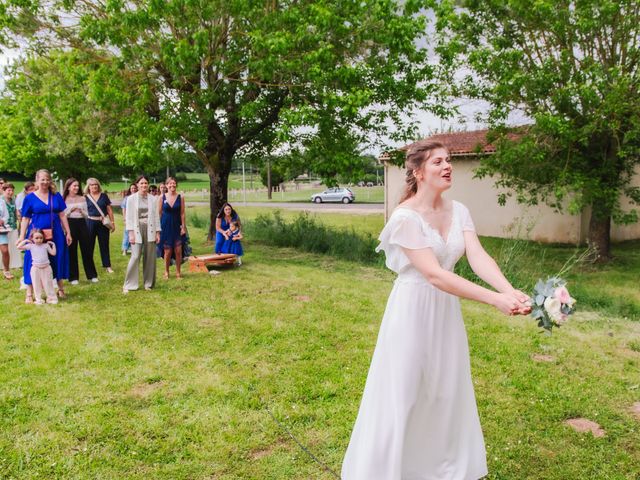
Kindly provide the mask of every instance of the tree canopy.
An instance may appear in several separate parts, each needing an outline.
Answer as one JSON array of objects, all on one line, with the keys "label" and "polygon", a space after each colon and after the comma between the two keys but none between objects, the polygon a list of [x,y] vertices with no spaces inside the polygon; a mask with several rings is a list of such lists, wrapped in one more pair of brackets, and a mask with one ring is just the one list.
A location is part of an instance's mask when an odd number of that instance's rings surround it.
[{"label": "tree canopy", "polygon": [[[41,168],[48,168],[62,178],[71,177],[82,179],[92,176],[109,178],[127,172],[129,167],[151,166],[157,161],[160,150],[161,138],[154,136],[145,108],[147,104],[143,95],[135,95],[117,67],[110,63],[97,64],[78,52],[53,51],[46,57],[34,57],[23,59],[13,66],[0,100],[0,165],[5,169],[30,174]],[[144,137],[128,135],[139,122],[145,123],[147,133]],[[132,139],[145,142],[145,149],[135,145]],[[136,156],[128,153],[136,147]]]},{"label": "tree canopy", "polygon": [[[640,205],[640,190],[630,182],[639,163],[640,131],[640,112],[637,101],[640,83],[638,72],[640,32],[640,4],[632,0],[587,0],[583,1],[529,0],[487,1],[469,0],[461,2],[447,1],[440,3],[438,12],[440,35],[439,53],[446,58],[456,59],[466,72],[455,85],[454,94],[487,100],[490,107],[485,119],[494,129],[492,138],[499,147],[496,155],[484,157],[478,175],[497,175],[497,185],[515,191],[519,199],[534,204],[542,200],[559,209],[566,201],[574,214],[587,206],[591,209],[588,239],[601,260],[609,257],[611,219],[622,224],[637,221],[635,209],[624,209],[623,196]],[[508,127],[508,119],[515,113],[528,118],[525,125],[515,129]]]},{"label": "tree canopy", "polygon": [[[43,52],[52,44],[80,50],[98,63],[105,61],[119,67],[121,76],[137,84],[129,87],[151,97],[149,104],[156,107],[150,114],[166,142],[182,145],[196,153],[210,176],[212,217],[226,199],[228,178],[234,154],[255,151],[270,153],[279,148],[298,147],[325,153],[318,160],[316,170],[326,177],[336,174],[354,159],[349,150],[387,134],[408,135],[412,109],[427,105],[440,113],[444,109],[432,101],[438,89],[437,66],[429,63],[429,43],[425,40],[427,21],[424,1],[374,0],[347,2],[323,0],[284,1],[208,0],[150,0],[91,2],[72,0],[37,1],[6,0],[0,16],[5,42],[19,33],[35,52]],[[149,154],[143,142],[132,142],[127,150],[114,152],[120,162]],[[128,137],[146,139],[145,128],[137,128]]]}]

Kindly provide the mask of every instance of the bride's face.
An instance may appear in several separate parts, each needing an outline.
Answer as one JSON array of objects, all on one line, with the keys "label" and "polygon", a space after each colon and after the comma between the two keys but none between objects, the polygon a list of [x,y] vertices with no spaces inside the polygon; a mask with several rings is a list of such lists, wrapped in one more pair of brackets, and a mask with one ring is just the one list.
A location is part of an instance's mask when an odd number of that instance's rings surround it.
[{"label": "bride's face", "polygon": [[452,181],[452,166],[450,160],[449,152],[445,149],[438,148],[432,151],[430,156],[419,171],[418,183],[431,190],[442,191],[446,190],[451,187]]}]

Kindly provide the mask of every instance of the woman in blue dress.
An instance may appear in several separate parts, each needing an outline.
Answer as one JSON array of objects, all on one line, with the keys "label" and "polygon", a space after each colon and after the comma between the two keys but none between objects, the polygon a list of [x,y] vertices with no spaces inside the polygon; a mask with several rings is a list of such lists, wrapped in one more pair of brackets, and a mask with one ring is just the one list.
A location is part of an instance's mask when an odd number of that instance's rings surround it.
[{"label": "woman in blue dress", "polygon": [[230,230],[231,222],[235,222],[238,224],[238,228],[241,228],[240,219],[238,215],[229,203],[225,203],[219,212],[216,219],[216,236],[215,253],[230,253],[224,251],[225,242],[231,238]]},{"label": "woman in blue dress", "polygon": [[[52,238],[57,250],[56,256],[50,259],[54,277],[58,284],[58,297],[64,298],[63,280],[69,278],[69,253],[68,246],[72,241],[68,222],[65,213],[66,205],[61,195],[55,192],[55,187],[51,180],[50,173],[46,170],[39,170],[35,177],[36,190],[25,197],[22,207],[19,242],[29,237],[32,228],[39,228],[44,230],[51,229],[52,233]],[[26,250],[23,265],[24,282],[27,286],[26,303],[33,303],[33,293],[31,277],[31,253]]]},{"label": "woman in blue dress", "polygon": [[186,234],[185,207],[185,203],[182,198],[177,192],[177,180],[173,177],[168,177],[165,183],[167,190],[159,199],[158,209],[161,213],[161,231],[159,247],[163,249],[163,254],[165,266],[164,278],[168,279],[172,257],[175,257],[176,273],[176,278],[181,279],[181,269],[184,238]]}]

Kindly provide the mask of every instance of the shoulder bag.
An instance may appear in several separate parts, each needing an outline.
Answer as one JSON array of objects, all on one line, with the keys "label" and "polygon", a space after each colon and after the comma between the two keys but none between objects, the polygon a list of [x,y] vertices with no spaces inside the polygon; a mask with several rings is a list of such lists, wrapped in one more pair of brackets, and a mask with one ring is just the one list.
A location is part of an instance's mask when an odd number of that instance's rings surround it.
[{"label": "shoulder bag", "polygon": [[103,225],[111,231],[114,232],[115,228],[111,221],[109,217],[104,214],[104,213],[97,203],[90,194],[87,194],[87,198],[91,201],[98,211],[101,217],[101,221]]}]

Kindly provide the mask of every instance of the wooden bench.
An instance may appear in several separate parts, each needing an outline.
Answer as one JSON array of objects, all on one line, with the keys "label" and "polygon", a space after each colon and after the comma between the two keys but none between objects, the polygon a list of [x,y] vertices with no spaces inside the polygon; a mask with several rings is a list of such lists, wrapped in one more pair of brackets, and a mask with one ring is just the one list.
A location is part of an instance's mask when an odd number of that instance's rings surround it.
[{"label": "wooden bench", "polygon": [[207,255],[190,256],[188,259],[189,265],[189,272],[199,272],[206,273],[208,272],[207,265],[224,266],[233,265],[236,263],[237,255],[233,254],[211,254]]}]

